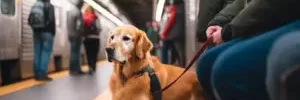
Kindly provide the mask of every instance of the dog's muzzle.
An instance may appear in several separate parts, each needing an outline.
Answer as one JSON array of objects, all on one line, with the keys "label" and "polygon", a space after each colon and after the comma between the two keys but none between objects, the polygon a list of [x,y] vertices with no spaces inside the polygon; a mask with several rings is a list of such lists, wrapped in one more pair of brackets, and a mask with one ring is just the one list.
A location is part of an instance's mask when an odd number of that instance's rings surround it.
[{"label": "dog's muzzle", "polygon": [[107,55],[108,57],[108,61],[111,62],[112,62],[112,59],[114,59],[114,53],[115,49],[113,48],[106,48]]}]

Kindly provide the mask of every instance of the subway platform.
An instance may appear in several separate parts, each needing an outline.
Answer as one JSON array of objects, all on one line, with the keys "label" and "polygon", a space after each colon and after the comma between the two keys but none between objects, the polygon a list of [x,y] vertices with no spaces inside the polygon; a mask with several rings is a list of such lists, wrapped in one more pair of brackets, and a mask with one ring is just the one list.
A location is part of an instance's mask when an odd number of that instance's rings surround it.
[{"label": "subway platform", "polygon": [[49,82],[41,82],[33,80],[34,79],[27,80],[22,83],[22,82],[10,85],[3,87],[0,88],[0,100],[96,100],[94,99],[101,100],[109,100],[110,96],[109,92],[108,91],[108,84],[109,78],[112,72],[113,68],[111,63],[104,61],[101,62],[97,64],[97,69],[96,74],[95,72],[93,76],[88,74],[80,76],[72,76],[68,75],[68,71],[61,72],[50,75],[50,77],[54,77],[54,80]]}]

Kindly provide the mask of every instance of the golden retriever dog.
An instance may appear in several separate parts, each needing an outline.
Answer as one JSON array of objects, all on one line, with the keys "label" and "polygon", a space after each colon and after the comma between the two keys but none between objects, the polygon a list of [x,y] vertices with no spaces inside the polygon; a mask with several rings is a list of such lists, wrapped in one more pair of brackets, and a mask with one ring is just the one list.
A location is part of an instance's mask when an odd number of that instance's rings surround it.
[{"label": "golden retriever dog", "polygon": [[[160,83],[162,89],[173,81],[185,70],[177,66],[162,64],[157,57],[151,56],[149,53],[153,46],[152,44],[143,31],[133,26],[129,25],[124,25],[113,29],[108,38],[106,50],[108,59],[113,63],[114,69],[110,79],[109,86],[110,90],[112,94],[112,100],[153,100],[150,89],[150,79],[147,72],[140,74],[133,74],[139,71],[143,68],[148,65],[154,70]],[[202,89],[197,79],[195,72],[189,71],[183,75],[180,79],[162,94],[162,100],[201,100],[203,96],[202,93]]]}]

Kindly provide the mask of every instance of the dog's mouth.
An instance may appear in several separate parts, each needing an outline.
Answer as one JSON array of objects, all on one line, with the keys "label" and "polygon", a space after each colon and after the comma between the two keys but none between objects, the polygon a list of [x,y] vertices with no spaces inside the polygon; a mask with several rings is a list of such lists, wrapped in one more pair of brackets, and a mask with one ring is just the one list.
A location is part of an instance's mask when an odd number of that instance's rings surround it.
[{"label": "dog's mouth", "polygon": [[118,60],[115,56],[115,49],[110,48],[106,48],[107,58],[109,62],[114,62],[121,63],[121,64],[126,62],[127,61],[122,61]]},{"label": "dog's mouth", "polygon": [[119,63],[124,64],[127,62],[125,61],[121,61],[117,60],[114,56],[108,56],[108,61],[111,62],[115,62]]}]

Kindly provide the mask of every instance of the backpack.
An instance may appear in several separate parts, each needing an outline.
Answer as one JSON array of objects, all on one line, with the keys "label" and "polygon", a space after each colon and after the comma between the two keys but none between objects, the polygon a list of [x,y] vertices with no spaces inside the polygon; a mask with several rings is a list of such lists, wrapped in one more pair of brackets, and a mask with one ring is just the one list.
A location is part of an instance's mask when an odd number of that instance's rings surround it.
[{"label": "backpack", "polygon": [[44,3],[42,1],[38,1],[32,6],[28,19],[28,25],[32,27],[34,29],[38,29],[45,28],[46,24],[45,26],[44,13]]}]

